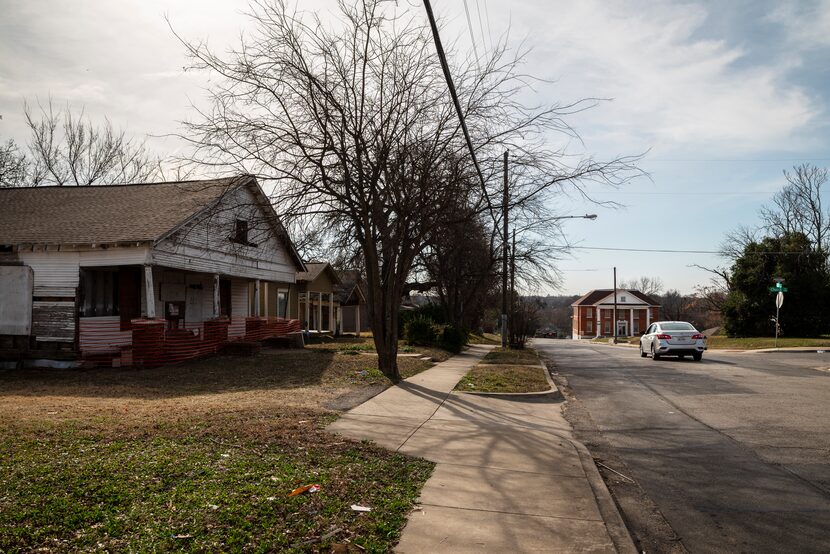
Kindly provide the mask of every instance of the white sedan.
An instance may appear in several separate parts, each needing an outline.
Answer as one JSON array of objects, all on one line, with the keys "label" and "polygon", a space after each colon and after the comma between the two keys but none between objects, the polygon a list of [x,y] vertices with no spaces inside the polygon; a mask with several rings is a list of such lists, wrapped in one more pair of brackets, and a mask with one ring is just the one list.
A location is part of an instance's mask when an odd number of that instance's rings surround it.
[{"label": "white sedan", "polygon": [[687,322],[673,321],[653,322],[640,338],[640,357],[646,357],[650,354],[653,360],[657,360],[662,356],[677,356],[682,359],[685,355],[691,355],[695,361],[700,361],[704,352],[707,348],[704,334],[700,333],[694,326]]}]

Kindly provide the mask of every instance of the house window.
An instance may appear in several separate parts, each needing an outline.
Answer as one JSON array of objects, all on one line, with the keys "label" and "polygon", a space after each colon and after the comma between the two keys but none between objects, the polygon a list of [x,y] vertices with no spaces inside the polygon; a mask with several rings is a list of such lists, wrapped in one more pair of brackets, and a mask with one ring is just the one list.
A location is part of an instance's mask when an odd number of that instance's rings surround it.
[{"label": "house window", "polygon": [[587,319],[592,319],[593,317],[593,311],[592,309],[588,309],[587,312]]},{"label": "house window", "polygon": [[239,219],[235,220],[235,227],[234,232],[233,241],[242,244],[248,244],[248,236],[249,228],[248,221]]},{"label": "house window", "polygon": [[117,274],[115,270],[81,269],[80,278],[80,290],[81,300],[80,317],[89,317],[114,316],[119,315],[118,302],[119,292]]},{"label": "house window", "polygon": [[604,324],[604,334],[610,334],[610,321],[605,321]]},{"label": "house window", "polygon": [[591,321],[587,321],[586,324],[586,332],[589,333],[593,332],[593,322]]},{"label": "house window", "polygon": [[626,301],[626,296],[621,296],[620,298],[620,302],[625,303]]}]

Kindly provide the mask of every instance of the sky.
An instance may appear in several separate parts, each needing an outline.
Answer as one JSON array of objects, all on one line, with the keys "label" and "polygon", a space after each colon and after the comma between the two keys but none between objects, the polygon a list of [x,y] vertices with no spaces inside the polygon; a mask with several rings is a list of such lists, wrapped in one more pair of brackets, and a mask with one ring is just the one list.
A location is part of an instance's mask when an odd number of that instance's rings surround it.
[{"label": "sky", "polygon": [[[562,194],[553,207],[561,215],[597,213],[597,220],[571,219],[561,222],[574,249],[559,265],[564,280],[532,293],[581,294],[593,288],[611,288],[614,266],[621,281],[643,276],[660,278],[666,288],[688,293],[709,280],[709,274],[692,265],[721,266],[726,260],[707,253],[634,252],[614,249],[717,251],[730,229],[758,224],[758,212],[784,184],[782,171],[802,162],[830,166],[830,1],[778,2],[750,1],[698,2],[510,0],[445,0],[432,6],[444,23],[443,41],[457,43],[457,56],[485,55],[494,43],[505,36],[512,47],[529,47],[525,71],[541,80],[527,93],[528,102],[566,103],[589,97],[603,99],[597,107],[567,120],[581,135],[580,153],[600,159],[644,153],[640,166],[647,174],[617,190],[595,186],[588,189],[594,200],[618,202],[619,208],[597,206],[575,194]],[[148,0],[92,1],[0,0],[0,139],[27,143],[22,102],[70,103],[96,120],[106,117],[135,136],[152,135],[149,145],[161,155],[181,154],[185,145],[169,135],[181,130],[180,121],[194,117],[193,106],[205,105],[206,75],[184,70],[187,64],[183,48],[170,29],[189,40],[205,40],[219,52],[236,45],[249,24],[246,2],[231,0]],[[335,0],[301,0],[301,10],[335,11]],[[420,3],[400,0],[399,7],[422,10]]]}]

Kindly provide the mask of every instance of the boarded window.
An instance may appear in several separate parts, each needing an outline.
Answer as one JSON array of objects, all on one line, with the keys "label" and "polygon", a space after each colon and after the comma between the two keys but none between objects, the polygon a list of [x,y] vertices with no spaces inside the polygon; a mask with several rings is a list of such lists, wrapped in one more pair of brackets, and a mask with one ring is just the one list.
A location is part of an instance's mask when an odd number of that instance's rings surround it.
[{"label": "boarded window", "polygon": [[81,269],[80,278],[80,286],[81,304],[80,317],[114,316],[119,315],[119,283],[116,270],[108,269]]}]

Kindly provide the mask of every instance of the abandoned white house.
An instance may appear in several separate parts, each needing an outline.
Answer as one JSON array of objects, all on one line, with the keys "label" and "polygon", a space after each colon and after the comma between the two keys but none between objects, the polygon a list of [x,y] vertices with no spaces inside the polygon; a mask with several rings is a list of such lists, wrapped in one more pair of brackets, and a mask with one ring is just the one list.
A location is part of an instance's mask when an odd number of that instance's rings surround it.
[{"label": "abandoned white house", "polygon": [[72,365],[94,363],[121,365],[163,363],[214,352],[226,342],[245,338],[256,340],[300,330],[299,321],[286,319],[286,308],[279,313],[278,291],[295,289],[297,272],[306,270],[270,203],[253,176],[243,176],[216,180],[91,187],[0,188],[0,361],[33,365]]}]

